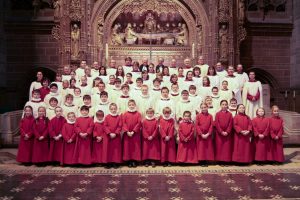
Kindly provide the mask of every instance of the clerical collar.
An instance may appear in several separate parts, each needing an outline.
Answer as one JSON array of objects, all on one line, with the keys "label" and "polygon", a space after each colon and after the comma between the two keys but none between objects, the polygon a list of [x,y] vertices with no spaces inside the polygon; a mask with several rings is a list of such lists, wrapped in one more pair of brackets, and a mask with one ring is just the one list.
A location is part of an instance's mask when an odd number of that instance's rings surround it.
[{"label": "clerical collar", "polygon": [[235,77],[234,74],[229,75],[229,73],[226,77],[230,78],[234,78]]},{"label": "clerical collar", "polygon": [[171,96],[178,96],[179,94],[179,92],[173,93],[171,91]]},{"label": "clerical collar", "polygon": [[70,124],[75,124],[75,120],[73,121],[69,121],[71,120],[67,119],[67,123]]},{"label": "clerical collar", "polygon": [[41,98],[33,98],[32,97],[31,102],[35,103],[39,103],[42,102]]},{"label": "clerical collar", "polygon": [[162,117],[164,120],[168,120],[172,119],[171,114],[169,117],[165,117],[163,114]]},{"label": "clerical collar", "polygon": [[250,82],[256,82],[256,80],[254,79],[250,80],[248,81]]},{"label": "clerical collar", "polygon": [[73,104],[69,104],[65,103],[64,105],[68,107],[73,107],[75,105]]},{"label": "clerical collar", "polygon": [[122,88],[118,88],[114,87],[113,90],[120,91],[121,89]]},{"label": "clerical collar", "polygon": [[179,100],[183,103],[189,103],[191,101],[189,99],[185,100],[183,99]]},{"label": "clerical collar", "polygon": [[109,101],[104,102],[100,101],[99,105],[105,105],[109,104]]},{"label": "clerical collar", "polygon": [[118,116],[119,115],[118,112],[114,114],[110,112],[108,113],[112,116]]},{"label": "clerical collar", "polygon": [[161,100],[164,101],[169,101],[170,100],[169,96],[168,98],[161,97]]},{"label": "clerical collar", "polygon": [[140,96],[143,98],[149,98],[149,94],[145,95],[141,94]]},{"label": "clerical collar", "polygon": [[150,121],[156,118],[154,117],[156,116],[149,117],[146,115],[145,118],[146,119]]},{"label": "clerical collar", "polygon": [[137,111],[137,109],[135,108],[132,110],[128,108],[127,107],[127,111],[131,113],[133,113]]},{"label": "clerical collar", "polygon": [[98,120],[96,117],[95,122],[99,123],[103,123],[104,121],[104,117],[102,120]]},{"label": "clerical collar", "polygon": [[214,98],[219,98],[221,96],[212,94],[211,97]]},{"label": "clerical collar", "polygon": [[158,88],[153,88],[154,91],[160,91],[162,89]]},{"label": "clerical collar", "polygon": [[121,95],[120,98],[129,98],[129,95]]}]

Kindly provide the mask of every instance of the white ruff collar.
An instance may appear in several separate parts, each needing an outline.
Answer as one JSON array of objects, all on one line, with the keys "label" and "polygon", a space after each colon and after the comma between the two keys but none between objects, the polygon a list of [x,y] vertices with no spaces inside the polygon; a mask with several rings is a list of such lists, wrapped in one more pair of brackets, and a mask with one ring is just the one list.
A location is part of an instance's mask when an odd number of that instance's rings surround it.
[{"label": "white ruff collar", "polygon": [[137,111],[137,109],[136,108],[132,110],[131,111],[128,107],[127,110],[127,111],[132,113]]},{"label": "white ruff collar", "polygon": [[118,112],[114,114],[110,112],[108,113],[112,116],[118,116]]},{"label": "white ruff collar", "polygon": [[163,114],[162,116],[164,120],[167,120],[172,119],[171,114],[167,119]]},{"label": "white ruff collar", "polygon": [[100,101],[99,105],[108,105],[109,103],[109,101],[105,102]]},{"label": "white ruff collar", "polygon": [[149,94],[147,95],[140,94],[142,95],[139,95],[143,98],[149,98],[150,97]]},{"label": "white ruff collar", "polygon": [[67,123],[70,124],[75,124],[75,120],[76,121],[75,119],[73,122],[67,119]]},{"label": "white ruff collar", "polygon": [[95,122],[99,123],[103,123],[104,121],[104,117],[102,120],[98,120],[96,117]]},{"label": "white ruff collar", "polygon": [[189,103],[191,101],[189,99],[185,100],[181,99],[179,100],[183,103]]},{"label": "white ruff collar", "polygon": [[155,118],[155,116],[150,117],[146,116],[145,115],[145,119],[150,120],[156,119]]}]

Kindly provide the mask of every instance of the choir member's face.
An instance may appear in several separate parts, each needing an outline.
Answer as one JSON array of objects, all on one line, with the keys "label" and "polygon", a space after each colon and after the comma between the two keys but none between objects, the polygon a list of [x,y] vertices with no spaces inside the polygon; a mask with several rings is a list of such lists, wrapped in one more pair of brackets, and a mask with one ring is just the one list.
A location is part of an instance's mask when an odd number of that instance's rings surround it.
[{"label": "choir member's face", "polygon": [[185,60],[184,61],[184,65],[186,66],[190,66],[190,61],[191,60],[187,59]]},{"label": "choir member's face", "polygon": [[32,116],[32,108],[31,110],[28,106],[27,108],[25,108],[24,112],[26,117]]},{"label": "choir member's face", "polygon": [[110,106],[110,111],[112,114],[116,114],[117,112],[117,107],[115,106]]},{"label": "choir member's face", "polygon": [[195,75],[196,76],[200,76],[200,71],[198,69],[194,71]]},{"label": "choir member's face", "polygon": [[94,62],[93,64],[93,68],[97,70],[98,68],[99,70],[99,66],[98,62]]},{"label": "choir member's face", "polygon": [[163,71],[164,74],[167,75],[169,74],[169,70],[166,66]]},{"label": "choir member's face", "polygon": [[213,89],[212,91],[213,95],[216,95],[214,96],[218,95],[218,89]]},{"label": "choir member's face", "polygon": [[255,73],[254,72],[250,72],[249,75],[249,79],[254,80],[255,78]]},{"label": "choir member's face", "polygon": [[160,86],[160,82],[156,81],[153,83],[153,84],[155,88],[159,88]]},{"label": "choir member's face", "polygon": [[139,80],[140,81],[136,81],[136,83],[137,87],[141,87],[143,83]]},{"label": "choir member's face", "polygon": [[187,121],[190,120],[191,120],[191,115],[189,113],[185,113],[183,117],[183,119]]},{"label": "choir member's face", "polygon": [[133,71],[139,71],[139,66],[136,64],[134,64],[133,67]]},{"label": "choir member's face", "polygon": [[128,107],[130,110],[134,110],[136,106],[135,103],[131,102],[128,103]]},{"label": "choir member's face", "polygon": [[190,89],[189,92],[190,94],[195,95],[196,94],[196,90],[194,89]]},{"label": "choir member's face", "polygon": [[66,103],[70,105],[73,103],[73,98],[69,97],[67,98],[66,99]]},{"label": "choir member's face", "polygon": [[179,70],[178,68],[178,73],[181,77],[183,75],[184,71],[181,67]]},{"label": "choir member's face", "polygon": [[129,91],[130,90],[126,87],[125,86],[122,90],[122,92],[124,95],[128,95]]},{"label": "choir member's face", "polygon": [[148,87],[142,87],[141,91],[143,95],[148,95]]},{"label": "choir member's face", "polygon": [[182,99],[184,100],[188,100],[189,95],[185,93],[183,94],[182,95]]},{"label": "choir member's face", "polygon": [[100,98],[101,102],[105,103],[106,101],[107,103],[108,97],[105,95],[101,95]]},{"label": "choir member's face", "polygon": [[68,114],[68,119],[70,122],[74,122],[76,118],[74,114]]},{"label": "choir member's face", "polygon": [[120,88],[121,87],[121,83],[119,82],[115,82],[115,86],[116,88]]},{"label": "choir member's face", "polygon": [[57,106],[58,102],[54,100],[53,100],[49,102],[50,106],[53,108],[55,108]]},{"label": "choir member's face", "polygon": [[237,102],[235,101],[231,101],[230,103],[230,107],[235,108],[237,107]]},{"label": "choir member's face", "polygon": [[69,81],[65,80],[65,82],[64,80],[62,84],[63,88],[68,88],[69,86]]},{"label": "choir member's face", "polygon": [[46,113],[46,112],[45,108],[42,107],[38,109],[38,116],[41,117],[45,117]]},{"label": "choir member's face", "polygon": [[150,73],[154,73],[154,66],[153,65],[149,65],[149,71]]},{"label": "choir member's face", "polygon": [[198,64],[201,65],[205,64],[204,63],[204,59],[203,58],[199,58],[198,60]]},{"label": "choir member's face", "polygon": [[169,94],[168,90],[165,89],[161,91],[161,94],[163,98],[168,98]]},{"label": "choir member's face", "polygon": [[217,63],[216,66],[216,68],[218,71],[222,70],[222,64],[221,63]]},{"label": "choir member's face", "polygon": [[227,102],[222,102],[221,105],[221,109],[224,111],[228,109],[228,105]]},{"label": "choir member's face", "polygon": [[238,112],[242,114],[246,113],[245,112],[245,107],[242,105],[240,105],[238,109]]},{"label": "choir member's face", "polygon": [[71,72],[71,71],[70,67],[66,66],[63,68],[63,72],[65,75],[69,75]]},{"label": "choir member's face", "polygon": [[100,115],[98,115],[97,118],[98,121],[102,121],[104,117],[104,115],[102,114]]},{"label": "choir member's face", "polygon": [[210,75],[212,75],[210,76],[214,75],[214,70],[215,69],[211,68],[208,70],[209,74]]},{"label": "choir member's face", "polygon": [[106,69],[102,68],[100,70],[100,75],[104,75],[105,74],[105,70]]},{"label": "choir member's face", "polygon": [[148,76],[147,70],[146,72],[145,70],[143,74],[142,72],[142,76],[143,80],[147,80]]},{"label": "choir member's face", "polygon": [[101,83],[99,83],[98,86],[99,91],[104,91],[105,89],[105,85]]},{"label": "choir member's face", "polygon": [[127,82],[131,82],[132,81],[132,77],[130,75],[126,75]]},{"label": "choir member's face", "polygon": [[208,86],[208,82],[207,78],[203,78],[202,82],[203,80],[203,86]]},{"label": "choir member's face", "polygon": [[173,92],[178,92],[179,90],[179,86],[177,85],[173,85],[172,84],[171,89]]},{"label": "choir member's face", "polygon": [[52,86],[50,89],[50,92],[55,93],[57,93],[57,87],[56,86]]},{"label": "choir member's face", "polygon": [[222,88],[225,90],[229,89],[228,88],[228,83],[227,82],[223,82],[222,84]]},{"label": "choir member's face", "polygon": [[243,66],[239,64],[238,66],[237,64],[237,72],[242,72],[243,70]]},{"label": "choir member's face", "polygon": [[34,92],[32,96],[33,96],[34,99],[36,99],[40,98],[40,94],[36,92]]},{"label": "choir member's face", "polygon": [[80,112],[83,117],[88,116],[89,112],[88,110],[81,110]]},{"label": "choir member's face", "polygon": [[87,84],[87,79],[84,77],[82,77],[81,80],[82,85]]},{"label": "choir member's face", "polygon": [[76,80],[74,79],[72,79],[71,82],[70,82],[72,87],[75,87],[76,83]]},{"label": "choir member's face", "polygon": [[213,99],[209,98],[205,100],[205,103],[209,106],[213,105],[212,104],[212,100]]},{"label": "choir member's face", "polygon": [[40,81],[43,79],[43,75],[42,72],[37,72],[37,80]]},{"label": "choir member's face", "polygon": [[49,86],[49,82],[47,81],[43,81],[42,85],[43,83],[43,87],[48,87]]},{"label": "choir member's face", "polygon": [[86,61],[81,61],[80,67],[83,68],[87,67],[86,66]]},{"label": "choir member's face", "polygon": [[273,107],[272,114],[275,116],[279,116],[279,108],[275,107],[274,109]]},{"label": "choir member's face", "polygon": [[203,104],[202,104],[200,108],[201,108],[201,112],[203,113],[207,113],[208,112],[208,108],[207,105]]},{"label": "choir member's face", "polygon": [[99,80],[95,80],[94,82],[94,86],[97,87],[98,87],[98,86],[101,81]]},{"label": "choir member's face", "polygon": [[171,113],[167,112],[163,113],[163,114],[165,118],[169,118]]},{"label": "choir member's face", "polygon": [[177,76],[173,76],[171,81],[174,83],[176,83],[178,81],[178,77]]},{"label": "choir member's face", "polygon": [[90,76],[91,74],[91,69],[88,67],[86,67],[84,71],[85,73],[85,75]]},{"label": "choir member's face", "polygon": [[61,75],[57,75],[56,77],[56,81],[59,82],[63,81],[62,80],[62,76]]},{"label": "choir member's face", "polygon": [[164,79],[162,78],[164,77],[160,74],[157,74],[156,77],[157,78],[160,80]]},{"label": "choir member's face", "polygon": [[56,117],[58,117],[62,116],[62,108],[57,108],[56,107],[55,112]]},{"label": "choir member's face", "polygon": [[161,57],[158,61],[161,66],[164,62],[164,59],[162,58]]},{"label": "choir member's face", "polygon": [[76,74],[73,70],[70,74],[72,79],[73,77],[75,80],[76,76]]},{"label": "choir member's face", "polygon": [[187,76],[187,80],[191,80],[190,81],[193,79],[193,75],[192,72],[188,72],[186,76]]},{"label": "choir member's face", "polygon": [[147,112],[146,114],[148,118],[152,118],[154,115],[154,113],[152,112]]},{"label": "choir member's face", "polygon": [[74,92],[75,96],[80,96],[81,95],[81,91],[79,89],[75,89]]},{"label": "choir member's face", "polygon": [[125,61],[125,65],[127,66],[131,66],[132,64],[131,65],[132,61],[128,59],[126,60]]},{"label": "choir member's face", "polygon": [[260,108],[260,110],[259,108],[257,112],[258,116],[262,116],[260,117],[264,116],[264,110]]},{"label": "choir member's face", "polygon": [[148,59],[143,59],[142,63],[143,61],[143,65],[147,65],[148,63]]},{"label": "choir member's face", "polygon": [[120,74],[121,75],[123,71],[123,69],[120,65],[117,69],[118,74]]},{"label": "choir member's face", "polygon": [[84,104],[85,105],[90,106],[91,104],[91,99],[86,98],[83,100]]},{"label": "choir member's face", "polygon": [[171,67],[176,67],[176,60],[172,60],[171,63]]},{"label": "choir member's face", "polygon": [[116,61],[115,60],[111,60],[110,65],[111,68],[116,68]]},{"label": "choir member's face", "polygon": [[115,77],[114,76],[110,76],[109,79],[110,83],[112,83],[113,84],[115,80]]},{"label": "choir member's face", "polygon": [[228,75],[233,75],[234,71],[234,68],[233,67],[229,67],[227,71]]}]

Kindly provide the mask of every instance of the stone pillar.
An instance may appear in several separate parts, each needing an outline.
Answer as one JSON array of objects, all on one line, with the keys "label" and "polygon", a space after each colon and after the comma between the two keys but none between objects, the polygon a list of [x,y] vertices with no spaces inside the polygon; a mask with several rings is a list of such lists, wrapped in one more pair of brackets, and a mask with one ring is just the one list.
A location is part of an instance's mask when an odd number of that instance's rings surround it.
[{"label": "stone pillar", "polygon": [[293,3],[293,29],[291,43],[291,55],[290,59],[291,63],[290,74],[291,77],[290,82],[291,88],[298,89],[300,89],[300,78],[299,80],[300,74],[300,67],[299,69],[300,63],[300,36],[299,38],[300,32],[300,11],[299,13],[300,7],[300,1],[296,0],[294,0]]}]

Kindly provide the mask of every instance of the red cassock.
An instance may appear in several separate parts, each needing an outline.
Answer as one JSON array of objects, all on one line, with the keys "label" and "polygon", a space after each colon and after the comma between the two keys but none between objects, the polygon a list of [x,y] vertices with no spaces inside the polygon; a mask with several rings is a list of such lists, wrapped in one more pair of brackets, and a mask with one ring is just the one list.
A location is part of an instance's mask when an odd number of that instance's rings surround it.
[{"label": "red cassock", "polygon": [[[173,118],[167,119],[162,118],[164,117],[160,117],[159,124],[159,128],[161,139],[161,161],[162,163],[167,162],[172,162],[172,163],[176,162],[176,153],[175,138],[174,133],[175,129],[174,126],[175,122]],[[171,137],[169,141],[165,141],[165,137],[167,136]]]},{"label": "red cassock", "polygon": [[[94,128],[93,118],[89,117],[80,117],[78,118],[77,118],[74,126],[75,130],[75,132],[77,135],[75,148],[74,155],[73,160],[74,158],[74,163],[87,165],[91,164],[92,161],[91,156],[91,150],[92,136],[93,126]],[[80,133],[87,133],[88,135],[84,138],[80,136]]]},{"label": "red cassock", "polygon": [[[34,123],[33,125],[34,135],[34,141],[32,157],[32,162],[35,163],[48,162],[49,151],[48,142],[48,126],[49,122],[48,118],[44,117],[45,118],[37,118]],[[44,138],[43,140],[39,140],[40,136],[44,136]]]},{"label": "red cassock", "polygon": [[[272,160],[270,161],[284,162],[283,142],[282,136],[283,134],[283,121],[281,117],[272,116],[269,120],[270,136],[271,136],[270,149],[272,157]],[[279,139],[275,140],[275,138],[277,135]]]},{"label": "red cassock", "polygon": [[50,89],[48,87],[46,88],[42,87],[38,90],[40,90],[40,95],[41,101],[44,101],[45,96],[50,93]]},{"label": "red cassock", "polygon": [[[252,120],[252,122],[254,135],[255,151],[255,155],[254,160],[259,161],[267,161],[267,158],[270,147],[269,128],[269,119],[264,117],[257,117]],[[264,135],[264,138],[260,139],[259,137],[259,133],[260,134]]]},{"label": "red cassock", "polygon": [[[123,160],[126,161],[134,160],[137,161],[141,161],[141,115],[140,113],[136,111],[137,112],[125,112],[122,117],[123,121],[123,126],[122,128],[124,133],[123,136]],[[129,137],[127,134],[128,130],[129,132],[133,131],[134,133],[132,137]]]},{"label": "red cassock", "polygon": [[[160,160],[160,144],[158,132],[158,121],[154,118],[155,119],[147,120],[149,119],[144,119],[142,123],[143,144],[143,152],[142,159],[145,160],[149,160],[147,159],[154,160]],[[148,140],[148,136],[149,137],[152,136],[153,138],[152,140]]]},{"label": "red cassock", "polygon": [[[215,160],[218,161],[229,162],[232,160],[233,142],[233,136],[232,132],[233,120],[232,114],[228,111],[220,111],[216,114],[215,121],[216,130],[215,149]],[[222,135],[222,131],[226,132],[229,134],[226,136]]]},{"label": "red cassock", "polygon": [[[242,163],[249,163],[253,161],[254,152],[254,148],[253,144],[251,140],[252,125],[250,117],[244,114],[243,114],[238,113],[234,118],[234,147],[232,157],[232,161]],[[246,130],[250,131],[250,133],[246,135],[242,135],[241,131]]]},{"label": "red cassock", "polygon": [[[197,152],[198,160],[201,161],[213,161],[214,159],[214,149],[212,136],[213,130],[213,118],[211,114],[207,113],[199,113],[196,118],[196,122],[195,126],[197,135],[196,139],[197,143]],[[209,134],[208,138],[204,139],[203,140],[202,135],[208,134],[206,133],[210,133]]]},{"label": "red cassock", "polygon": [[63,139],[62,137],[58,140],[57,141],[53,138],[59,135],[61,135],[63,125],[66,123],[66,119],[64,117],[60,116],[61,117],[55,117],[50,120],[48,128],[49,129],[50,143],[49,157],[49,161],[55,161],[60,162],[61,160],[62,151],[63,145]]},{"label": "red cassock", "polygon": [[[122,119],[121,115],[113,116],[109,114],[105,117],[104,124],[105,130],[105,134],[103,146],[103,163],[122,163],[122,150],[121,137],[122,123]],[[111,133],[115,133],[116,137],[115,138],[111,138],[109,134]]]},{"label": "red cassock", "polygon": [[[33,127],[35,120],[33,116],[29,116],[31,117],[25,117],[21,119],[20,124],[20,141],[18,149],[18,152],[16,160],[19,162],[23,163],[27,163],[31,162],[32,157],[32,153],[34,138]],[[25,135],[27,134],[29,138],[25,140]]]},{"label": "red cassock", "polygon": [[[66,123],[65,123],[62,129],[63,143],[62,155],[61,162],[62,166],[64,164],[74,164],[73,155],[74,155],[76,140],[76,135],[74,127],[74,124]],[[72,142],[70,143],[66,142],[70,140],[70,139],[72,139]]]},{"label": "red cassock", "polygon": [[[101,122],[95,122],[93,133],[93,139],[92,156],[92,162],[95,163],[103,163],[103,157],[104,151],[103,147],[104,142],[103,140],[105,135],[105,131],[104,122],[100,123]],[[100,136],[103,139],[99,142],[97,142],[97,138],[95,138]],[[106,151],[105,152],[106,154]]]},{"label": "red cassock", "polygon": [[196,163],[198,162],[197,155],[197,150],[196,141],[194,135],[195,128],[194,127],[194,123],[191,121],[185,122],[187,121],[182,121],[179,125],[179,138],[180,138],[178,147],[177,156],[177,162],[182,163]]}]

